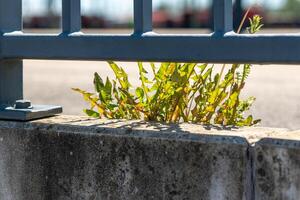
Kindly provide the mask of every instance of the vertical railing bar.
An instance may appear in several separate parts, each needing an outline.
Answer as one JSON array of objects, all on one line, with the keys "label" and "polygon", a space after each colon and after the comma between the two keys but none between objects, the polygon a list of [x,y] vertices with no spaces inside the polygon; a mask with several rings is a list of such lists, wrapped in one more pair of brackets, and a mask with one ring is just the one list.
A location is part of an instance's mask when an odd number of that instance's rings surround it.
[{"label": "vertical railing bar", "polygon": [[15,31],[21,31],[23,26],[22,17],[22,0],[0,0],[0,31],[1,33],[5,33]]},{"label": "vertical railing bar", "polygon": [[80,0],[62,0],[62,32],[64,33],[68,33],[79,32],[81,29],[81,5]]},{"label": "vertical railing bar", "polygon": [[134,33],[137,34],[143,34],[143,33],[152,31],[152,0],[134,0]]},{"label": "vertical railing bar", "polygon": [[225,34],[223,33],[229,32],[233,30],[233,7],[232,0],[215,0],[213,1],[214,23],[214,32],[216,33],[220,33]]}]

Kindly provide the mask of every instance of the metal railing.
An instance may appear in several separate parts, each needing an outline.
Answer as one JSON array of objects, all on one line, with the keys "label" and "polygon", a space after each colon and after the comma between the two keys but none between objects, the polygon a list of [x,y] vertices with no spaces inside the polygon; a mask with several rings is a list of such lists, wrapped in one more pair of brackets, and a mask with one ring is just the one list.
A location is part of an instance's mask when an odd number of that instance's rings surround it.
[{"label": "metal railing", "polygon": [[286,34],[282,35],[276,34],[252,35],[246,34],[238,35],[233,32],[233,11],[232,0],[214,0],[214,32],[210,34],[189,35],[159,34],[152,32],[152,0],[134,0],[134,32],[130,35],[87,35],[80,32],[81,26],[80,0],[62,0],[62,33],[58,35],[22,34],[22,0],[0,0],[0,98],[0,118],[26,120],[50,115],[61,112],[61,108],[53,106],[29,107],[29,102],[15,101],[23,98],[22,59],[55,59],[78,60],[110,60],[133,61],[159,61],[192,62],[237,63],[281,63],[292,64],[300,63],[300,34]]}]

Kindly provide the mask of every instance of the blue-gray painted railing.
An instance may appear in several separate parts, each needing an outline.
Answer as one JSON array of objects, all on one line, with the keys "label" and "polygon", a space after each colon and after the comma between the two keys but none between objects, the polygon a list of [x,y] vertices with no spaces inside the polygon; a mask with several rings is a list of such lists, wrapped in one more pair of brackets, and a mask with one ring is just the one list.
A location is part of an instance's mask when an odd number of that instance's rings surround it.
[{"label": "blue-gray painted railing", "polygon": [[[111,60],[134,61],[159,61],[194,62],[235,63],[285,63],[287,64],[300,63],[300,34],[290,34],[280,35],[268,34],[260,35],[236,34],[232,31],[233,17],[232,0],[214,0],[214,34],[185,35],[157,34],[152,31],[152,0],[134,0],[134,30],[132,35],[88,35],[80,32],[81,27],[80,0],[62,0],[62,34],[56,35],[26,34],[21,32],[22,28],[22,13],[21,8],[22,0],[0,0],[0,60],[0,107],[13,106],[16,100],[23,98],[22,79],[22,59],[55,59],[90,60]],[[0,110],[0,118],[3,117]]]}]

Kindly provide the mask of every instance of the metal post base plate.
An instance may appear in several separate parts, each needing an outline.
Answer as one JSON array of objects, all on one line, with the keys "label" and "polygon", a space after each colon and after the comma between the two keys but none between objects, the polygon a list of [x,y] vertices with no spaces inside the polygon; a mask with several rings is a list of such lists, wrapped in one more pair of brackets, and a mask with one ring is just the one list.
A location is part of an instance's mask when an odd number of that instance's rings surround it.
[{"label": "metal post base plate", "polygon": [[0,108],[0,119],[7,120],[26,121],[28,121],[36,119],[48,117],[58,114],[62,113],[62,109],[63,110],[61,106],[41,105],[33,105],[32,107],[25,109],[17,109],[13,107],[7,107],[3,109]]}]

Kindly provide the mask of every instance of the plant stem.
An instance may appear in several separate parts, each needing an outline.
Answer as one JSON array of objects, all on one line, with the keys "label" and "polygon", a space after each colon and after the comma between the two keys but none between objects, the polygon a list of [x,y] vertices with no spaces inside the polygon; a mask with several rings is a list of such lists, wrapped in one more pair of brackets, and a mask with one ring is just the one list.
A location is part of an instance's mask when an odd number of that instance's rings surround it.
[{"label": "plant stem", "polygon": [[244,24],[249,13],[251,9],[251,7],[247,9],[246,13],[245,13],[241,22],[237,31],[237,32],[239,35],[241,31]]}]

